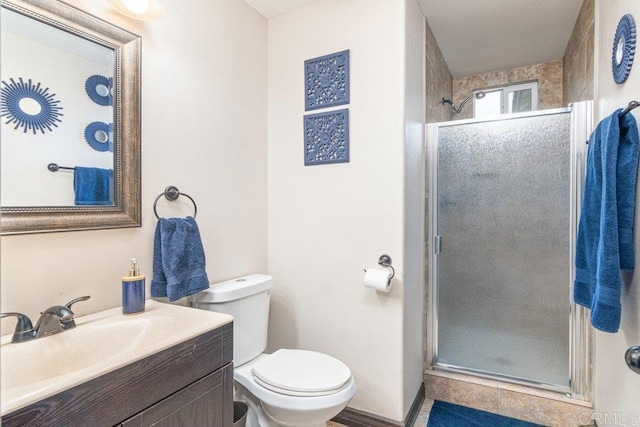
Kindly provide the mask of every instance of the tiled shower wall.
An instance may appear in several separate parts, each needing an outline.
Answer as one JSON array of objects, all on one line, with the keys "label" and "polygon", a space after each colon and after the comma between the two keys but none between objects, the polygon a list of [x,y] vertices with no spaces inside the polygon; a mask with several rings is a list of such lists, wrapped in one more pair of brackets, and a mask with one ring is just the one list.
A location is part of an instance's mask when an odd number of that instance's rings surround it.
[{"label": "tiled shower wall", "polygon": [[[572,102],[593,99],[594,8],[596,0],[585,0],[581,9],[563,59],[551,62],[490,72],[453,79],[428,24],[426,26],[426,123],[451,120],[451,109],[441,103],[443,97],[459,103],[476,89],[534,81],[539,81],[539,109],[557,108],[565,106]],[[425,356],[425,374],[424,378],[427,398],[443,400],[547,425],[562,426],[591,425],[592,406],[587,402],[582,402],[554,393],[541,391],[537,389],[469,376],[431,370]],[[465,110],[458,118],[470,118],[474,114],[469,104]],[[425,263],[425,283],[428,283],[428,267]],[[425,209],[429,206],[425,196]],[[425,291],[425,299],[429,298]],[[425,315],[425,331],[427,331]]]},{"label": "tiled shower wall", "polygon": [[[563,106],[563,69],[562,60],[493,71],[453,79],[452,85],[454,103],[459,104],[475,90],[535,81],[538,81],[538,109],[558,108]],[[467,119],[473,117],[473,110],[471,102],[455,119]]]},{"label": "tiled shower wall", "polygon": [[442,98],[452,99],[452,76],[429,26],[425,20],[426,48],[425,72],[426,82],[426,123],[432,123],[444,121],[449,121],[451,118],[451,111],[449,107],[442,105]]},{"label": "tiled shower wall", "polygon": [[585,0],[582,6],[566,49],[563,60],[564,90],[564,105],[578,101],[593,100],[594,72],[594,37],[595,15],[595,0]]}]

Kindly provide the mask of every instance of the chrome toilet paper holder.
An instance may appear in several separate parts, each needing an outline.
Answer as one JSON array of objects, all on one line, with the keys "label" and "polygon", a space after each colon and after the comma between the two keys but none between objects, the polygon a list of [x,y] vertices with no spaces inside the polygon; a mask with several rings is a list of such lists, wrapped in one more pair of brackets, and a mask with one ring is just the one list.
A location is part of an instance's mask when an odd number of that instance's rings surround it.
[{"label": "chrome toilet paper holder", "polygon": [[392,260],[390,256],[385,254],[384,254],[379,257],[378,264],[383,267],[391,268],[392,270],[392,274],[389,278],[390,281],[395,275],[395,270],[393,266],[392,265]]}]

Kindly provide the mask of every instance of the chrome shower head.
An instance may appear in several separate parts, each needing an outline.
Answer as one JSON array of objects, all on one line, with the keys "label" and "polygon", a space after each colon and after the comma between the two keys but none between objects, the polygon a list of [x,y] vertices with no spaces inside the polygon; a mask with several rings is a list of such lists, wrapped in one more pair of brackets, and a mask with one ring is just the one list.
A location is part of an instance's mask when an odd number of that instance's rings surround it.
[{"label": "chrome shower head", "polygon": [[451,119],[454,119],[459,114],[468,102],[473,99],[481,99],[485,97],[486,93],[482,91],[478,91],[473,93],[473,94],[466,98],[458,105],[457,105],[452,101],[448,99],[442,98],[442,104],[450,104],[454,112]]}]

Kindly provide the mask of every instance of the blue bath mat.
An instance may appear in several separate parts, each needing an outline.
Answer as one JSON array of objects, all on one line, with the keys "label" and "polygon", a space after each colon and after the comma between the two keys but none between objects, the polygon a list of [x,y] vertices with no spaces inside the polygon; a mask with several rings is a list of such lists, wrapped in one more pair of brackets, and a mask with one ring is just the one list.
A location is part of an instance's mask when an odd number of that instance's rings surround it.
[{"label": "blue bath mat", "polygon": [[436,400],[433,405],[428,420],[427,427],[540,427],[539,425],[495,414]]}]

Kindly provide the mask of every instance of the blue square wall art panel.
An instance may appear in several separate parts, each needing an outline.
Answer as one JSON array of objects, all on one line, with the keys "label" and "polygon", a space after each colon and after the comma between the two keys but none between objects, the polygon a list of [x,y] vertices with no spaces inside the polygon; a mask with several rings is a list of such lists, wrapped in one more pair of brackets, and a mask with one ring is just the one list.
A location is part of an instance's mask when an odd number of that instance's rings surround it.
[{"label": "blue square wall art panel", "polygon": [[305,72],[305,111],[340,105],[349,104],[349,50],[344,51],[335,53],[312,59],[306,60],[304,64]]},{"label": "blue square wall art panel", "polygon": [[349,162],[349,129],[348,125],[349,109],[343,109],[304,116],[304,144],[305,166],[334,163],[344,163]]}]

